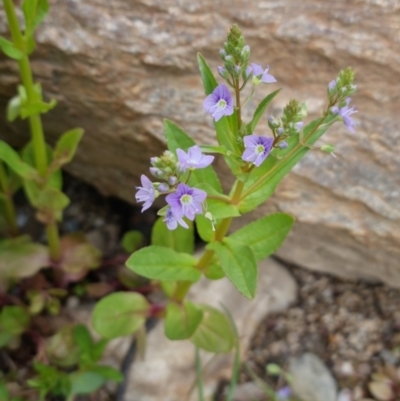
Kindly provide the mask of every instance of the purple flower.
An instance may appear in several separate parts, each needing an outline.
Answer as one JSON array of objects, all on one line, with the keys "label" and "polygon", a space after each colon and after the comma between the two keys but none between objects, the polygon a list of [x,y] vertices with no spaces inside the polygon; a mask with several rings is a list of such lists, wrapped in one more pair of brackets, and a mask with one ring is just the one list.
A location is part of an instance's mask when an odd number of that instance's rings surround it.
[{"label": "purple flower", "polygon": [[328,90],[331,91],[332,91],[336,89],[336,84],[337,84],[336,80],[332,80],[328,85]]},{"label": "purple flower", "polygon": [[252,62],[251,66],[255,80],[256,78],[258,82],[269,83],[273,83],[278,81],[272,75],[268,74],[269,69],[269,65],[264,71],[261,65],[258,65]]},{"label": "purple flower", "polygon": [[137,187],[135,188],[139,190],[138,191],[135,195],[136,201],[139,202],[144,202],[141,212],[142,212],[148,209],[152,204],[153,203],[156,196],[156,191],[154,187],[152,182],[144,175],[141,175],[141,181],[142,187]]},{"label": "purple flower", "polygon": [[185,216],[190,220],[194,220],[196,214],[202,214],[202,203],[206,198],[207,194],[205,191],[187,186],[186,184],[180,183],[177,187],[176,192],[166,196],[166,202],[171,206],[171,210],[176,220],[178,220]]},{"label": "purple flower", "polygon": [[204,168],[210,165],[214,161],[214,156],[203,155],[199,146],[196,145],[189,148],[187,153],[181,149],[177,149],[177,154],[179,163],[178,165],[181,172],[185,171],[189,168]]},{"label": "purple flower", "polygon": [[203,107],[207,112],[211,114],[215,121],[217,121],[224,116],[230,115],[234,112],[233,106],[232,99],[229,91],[226,85],[220,83],[214,90],[211,94],[207,96],[203,103]]},{"label": "purple flower", "polygon": [[350,115],[355,113],[358,111],[353,107],[349,108],[351,107],[348,106],[351,100],[352,99],[348,98],[346,100],[346,104],[345,106],[340,108],[340,107],[335,106],[331,108],[331,111],[335,114],[339,115],[342,119],[348,130],[353,133],[355,132],[353,126],[358,125],[350,116]]},{"label": "purple flower", "polygon": [[268,138],[257,135],[250,135],[244,137],[245,150],[242,156],[243,161],[251,162],[258,167],[266,158],[271,150],[273,143],[273,138]]},{"label": "purple flower", "polygon": [[185,228],[189,228],[186,222],[181,218],[179,218],[177,219],[174,215],[171,208],[169,208],[166,213],[164,220],[163,220],[166,224],[169,230],[174,230],[177,228],[178,224]]},{"label": "purple flower", "polygon": [[292,393],[292,391],[290,387],[286,386],[277,391],[276,394],[278,400],[288,400]]}]

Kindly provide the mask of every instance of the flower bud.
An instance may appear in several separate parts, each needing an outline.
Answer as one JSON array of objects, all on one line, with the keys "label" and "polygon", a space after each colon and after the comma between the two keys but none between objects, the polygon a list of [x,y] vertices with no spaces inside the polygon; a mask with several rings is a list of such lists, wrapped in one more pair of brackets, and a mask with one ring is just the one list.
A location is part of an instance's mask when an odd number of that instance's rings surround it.
[{"label": "flower bud", "polygon": [[285,129],[283,127],[279,127],[276,132],[278,136],[279,135],[280,136],[284,134],[285,133]]},{"label": "flower bud", "polygon": [[225,79],[229,79],[230,75],[226,68],[219,66],[217,67],[219,75],[223,78]]},{"label": "flower bud", "polygon": [[241,53],[241,55],[243,59],[247,60],[250,54],[250,47],[249,45],[245,45],[242,50]]},{"label": "flower bud", "polygon": [[151,157],[150,159],[150,163],[153,167],[160,163],[161,161],[162,160],[158,157]]},{"label": "flower bud", "polygon": [[288,143],[286,141],[282,141],[278,143],[278,147],[281,149],[286,149],[288,147]]},{"label": "flower bud", "polygon": [[163,171],[156,167],[150,167],[150,172],[154,177],[159,178],[163,176]]},{"label": "flower bud", "polygon": [[173,176],[172,176],[168,178],[168,183],[173,186],[176,185],[177,181],[178,181],[177,177]]},{"label": "flower bud", "polygon": [[280,123],[279,122],[274,116],[270,115],[268,119],[268,124],[271,129],[275,129],[279,127],[280,127]]},{"label": "flower bud", "polygon": [[324,152],[327,153],[333,153],[335,150],[334,146],[331,144],[324,144],[326,145],[322,145],[320,149]]},{"label": "flower bud", "polygon": [[224,59],[225,61],[225,58],[227,55],[226,51],[224,49],[220,49],[219,54],[223,61]]},{"label": "flower bud", "polygon": [[169,191],[169,185],[165,183],[160,183],[158,187],[158,190],[161,192],[165,192]]},{"label": "flower bud", "polygon": [[295,130],[299,132],[301,131],[304,125],[305,124],[301,121],[294,124],[294,126]]}]

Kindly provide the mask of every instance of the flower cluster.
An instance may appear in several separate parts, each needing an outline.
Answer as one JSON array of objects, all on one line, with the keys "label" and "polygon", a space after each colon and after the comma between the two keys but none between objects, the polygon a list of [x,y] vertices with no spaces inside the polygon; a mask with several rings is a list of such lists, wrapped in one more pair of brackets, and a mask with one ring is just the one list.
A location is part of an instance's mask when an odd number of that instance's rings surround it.
[{"label": "flower cluster", "polygon": [[[143,202],[142,212],[150,207],[158,196],[162,193],[166,194],[166,201],[168,206],[165,210],[165,215],[164,220],[170,230],[176,229],[178,225],[188,229],[187,223],[182,219],[185,217],[193,222],[196,214],[203,214],[203,205],[207,196],[206,192],[200,189],[192,188],[187,185],[191,171],[209,166],[214,161],[214,156],[204,155],[199,146],[196,145],[189,148],[187,152],[181,149],[177,149],[177,158],[171,151],[165,151],[161,157],[155,157],[150,159],[151,166],[150,171],[153,176],[162,180],[165,182],[152,182],[144,175],[141,176],[141,180],[142,186],[137,188],[136,198],[137,202]],[[189,175],[185,173],[189,171]],[[182,181],[186,178],[185,182]]]}]

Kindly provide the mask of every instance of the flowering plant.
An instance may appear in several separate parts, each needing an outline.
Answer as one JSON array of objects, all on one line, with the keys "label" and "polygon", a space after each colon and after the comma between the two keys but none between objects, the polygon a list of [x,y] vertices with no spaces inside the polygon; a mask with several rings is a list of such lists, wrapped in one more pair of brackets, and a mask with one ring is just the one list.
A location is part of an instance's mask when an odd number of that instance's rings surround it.
[{"label": "flowering plant", "polygon": [[[278,89],[267,95],[256,108],[250,121],[242,121],[242,111],[260,84],[273,84],[277,82],[269,70],[250,62],[250,47],[245,44],[241,31],[235,24],[231,29],[220,55],[224,64],[217,69],[224,82],[219,84],[205,59],[199,53],[198,61],[205,92],[204,109],[213,119],[218,145],[196,144],[180,127],[166,119],[164,125],[168,149],[159,157],[150,158],[150,172],[155,181],[142,174],[135,200],[143,204],[142,212],[150,208],[156,198],[165,195],[166,205],[158,213],[160,217],[153,229],[152,244],[133,253],[126,263],[131,270],[149,279],[163,290],[167,300],[163,305],[152,305],[140,294],[121,292],[112,294],[102,299],[96,306],[93,316],[93,324],[98,333],[107,339],[133,333],[141,328],[149,315],[165,318],[165,335],[172,340],[189,339],[195,346],[213,352],[229,352],[235,344],[235,332],[229,319],[223,312],[206,305],[197,305],[185,298],[190,288],[203,276],[214,281],[226,276],[245,297],[253,299],[257,286],[257,263],[277,250],[294,224],[293,216],[283,213],[277,213],[264,217],[228,235],[232,219],[253,210],[267,200],[284,177],[311,148],[333,154],[333,145],[315,146],[316,141],[336,122],[341,120],[352,133],[356,124],[350,116],[357,110],[349,107],[349,97],[355,90],[353,71],[349,68],[339,73],[338,77],[329,84],[327,90],[327,106],[321,117],[307,124],[303,123],[307,113],[306,104],[291,99],[280,117],[268,116],[269,134],[259,132],[257,126],[271,102],[280,93]],[[221,154],[235,179],[232,189],[225,194],[212,165],[215,156]],[[206,244],[204,253],[199,258],[193,257],[195,229]]]}]

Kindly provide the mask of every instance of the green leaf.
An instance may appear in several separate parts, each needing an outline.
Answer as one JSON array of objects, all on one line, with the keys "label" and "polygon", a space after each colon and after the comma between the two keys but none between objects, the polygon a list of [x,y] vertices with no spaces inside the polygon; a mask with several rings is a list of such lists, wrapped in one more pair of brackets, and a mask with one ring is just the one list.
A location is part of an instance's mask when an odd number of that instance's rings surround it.
[{"label": "green leaf", "polygon": [[[167,142],[168,148],[170,151],[176,153],[176,150],[179,148],[185,151],[196,144],[193,139],[188,136],[184,131],[170,120],[165,119],[164,122],[165,134]],[[207,183],[219,193],[222,193],[222,188],[218,178],[216,174],[211,165],[205,168],[201,169],[197,169],[193,171],[189,183],[190,185],[195,186],[200,183]]]},{"label": "green leaf", "polygon": [[224,239],[223,243],[217,242],[208,243],[207,248],[215,251],[226,275],[243,295],[250,299],[254,297],[256,291],[258,270],[255,257],[250,247],[238,241],[236,241],[228,237]]},{"label": "green leaf", "polygon": [[68,131],[63,134],[59,139],[55,147],[53,154],[53,159],[52,164],[56,169],[70,162],[73,158],[75,154],[76,150],[83,135],[84,130],[80,128],[76,128]]},{"label": "green leaf", "polygon": [[35,29],[45,18],[49,11],[49,7],[48,0],[24,0],[22,7],[25,19],[25,34],[27,37],[33,34]]},{"label": "green leaf", "polygon": [[41,269],[50,265],[48,250],[47,247],[41,244],[29,242],[29,237],[19,237],[19,238],[3,241],[0,245],[0,279],[19,279],[31,277]]},{"label": "green leaf", "polygon": [[104,377],[97,373],[90,371],[85,372],[75,372],[69,375],[71,382],[71,394],[77,395],[80,394],[89,394],[94,392],[100,388],[106,381]]},{"label": "green leaf", "polygon": [[218,280],[224,277],[225,277],[225,273],[222,268],[220,264],[216,260],[215,262],[210,264],[206,268],[203,272],[205,276],[206,277],[211,280]]},{"label": "green leaf", "polygon": [[80,324],[75,327],[73,332],[74,338],[76,343],[80,349],[81,352],[87,352],[91,350],[93,346],[93,340],[87,327],[81,324]]},{"label": "green leaf", "polygon": [[202,319],[203,315],[203,311],[195,306],[191,301],[186,301],[182,304],[171,302],[167,305],[167,313],[165,321],[165,336],[171,340],[181,340],[189,338],[194,334]]},{"label": "green leaf", "polygon": [[17,152],[12,149],[6,142],[0,140],[0,159],[11,169],[17,174],[23,178],[29,180],[34,179],[38,180],[39,176],[36,170],[27,163],[23,162]]},{"label": "green leaf", "polygon": [[280,91],[282,89],[278,89],[267,96],[262,100],[255,111],[252,119],[248,125],[248,129],[249,133],[253,133],[254,132],[259,121],[269,104]]},{"label": "green leaf", "polygon": [[282,213],[276,213],[262,218],[243,227],[232,234],[228,238],[248,245],[253,252],[257,261],[262,260],[274,253],[281,245],[290,231],[294,223],[294,218],[288,214]]},{"label": "green leaf", "polygon": [[192,255],[177,252],[172,249],[159,246],[148,246],[132,254],[125,265],[136,273],[148,278],[153,279],[169,281],[190,281],[194,282],[198,280],[201,275],[200,271],[195,268],[197,261]]},{"label": "green leaf", "polygon": [[24,308],[17,306],[4,306],[0,314],[0,331],[4,331],[12,335],[17,335],[21,334],[29,327],[30,321],[30,317],[28,313]]},{"label": "green leaf", "polygon": [[169,230],[166,225],[162,218],[159,218],[154,225],[152,231],[151,241],[152,245],[161,246],[173,249],[178,252],[181,252],[189,254],[194,254],[194,232],[193,223],[189,221],[188,224],[190,229],[186,229],[180,226],[179,226],[173,231]]},{"label": "green leaf", "polygon": [[135,230],[131,230],[131,231],[126,232],[123,236],[121,243],[123,248],[126,252],[131,253],[135,251],[141,247],[144,242],[144,235],[139,231]]},{"label": "green leaf", "polygon": [[214,230],[213,232],[211,221],[206,218],[202,215],[196,215],[196,221],[195,219],[197,231],[201,239],[206,242],[210,242],[212,239],[214,235]]},{"label": "green leaf", "polygon": [[[239,205],[239,211],[242,213],[249,212],[261,204],[273,194],[277,185],[285,176],[305,155],[309,150],[307,146],[302,146],[299,142],[299,135],[288,139],[288,149],[282,150],[275,149],[268,157],[261,166],[253,169],[250,174],[248,179],[245,184],[242,199]],[[329,116],[324,119],[320,118],[313,121],[304,128],[303,135],[308,145],[313,145],[337,119],[337,116]]]},{"label": "green leaf", "polygon": [[145,323],[146,317],[150,306],[146,299],[140,294],[136,293],[122,292],[116,292],[101,299],[95,306],[92,317],[92,325],[96,332],[104,338],[110,339],[133,334]]},{"label": "green leaf", "polygon": [[102,376],[103,378],[117,382],[121,382],[122,381],[124,377],[122,373],[118,370],[110,366],[96,365],[91,368],[91,371],[96,373]]},{"label": "green leaf", "polygon": [[21,99],[19,95],[17,95],[12,98],[9,101],[7,105],[7,120],[10,122],[14,121],[18,116],[19,118],[21,107]]},{"label": "green leaf", "polygon": [[223,201],[214,199],[208,199],[206,200],[207,206],[207,211],[211,213],[216,219],[221,219],[231,217],[235,217],[240,216],[240,213],[237,206],[232,204],[229,204]]},{"label": "green leaf", "polygon": [[15,45],[11,42],[2,37],[0,37],[0,47],[5,54],[9,57],[15,60],[20,60],[24,57],[24,53],[21,50],[17,49]]},{"label": "green leaf", "polygon": [[210,352],[217,353],[226,353],[231,351],[235,343],[235,333],[232,325],[228,317],[223,313],[216,309],[206,305],[197,305],[203,312],[203,318],[196,331],[190,339],[190,341],[198,347]]},{"label": "green leaf", "polygon": [[211,94],[215,88],[218,84],[217,81],[214,76],[204,57],[199,53],[198,52],[197,57],[198,63],[201,76],[206,96],[207,95]]},{"label": "green leaf", "polygon": [[34,181],[30,181],[24,180],[23,184],[25,193],[28,198],[30,203],[36,208],[40,210],[49,210],[55,212],[60,212],[68,206],[70,202],[69,198],[62,192],[54,187],[48,186],[42,188]]}]

